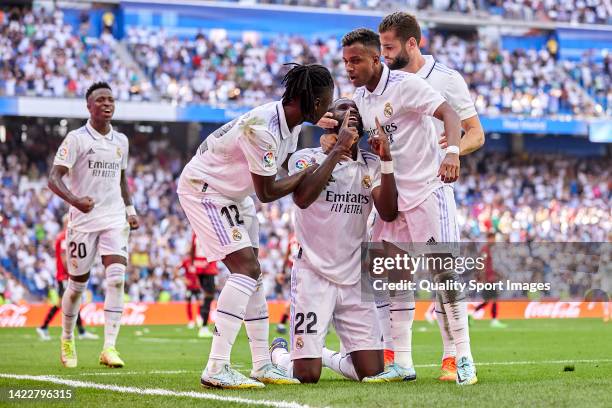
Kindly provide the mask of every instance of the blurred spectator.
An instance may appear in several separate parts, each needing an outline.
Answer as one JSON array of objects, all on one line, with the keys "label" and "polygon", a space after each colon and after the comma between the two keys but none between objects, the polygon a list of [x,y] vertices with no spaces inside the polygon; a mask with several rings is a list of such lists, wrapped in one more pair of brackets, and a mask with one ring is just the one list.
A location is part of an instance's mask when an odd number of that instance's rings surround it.
[{"label": "blurred spectator", "polygon": [[[114,51],[114,38],[106,32],[99,38],[91,38],[84,35],[76,35],[70,25],[64,23],[62,10],[48,11],[44,9],[32,10],[15,8],[9,11],[9,18],[0,22],[0,96],[81,97],[92,83],[98,81],[107,81],[114,89],[118,100],[150,100],[150,86],[139,78],[136,70],[132,67],[126,66]],[[88,32],[83,26],[81,31]],[[88,24],[87,19],[81,24]]]}]

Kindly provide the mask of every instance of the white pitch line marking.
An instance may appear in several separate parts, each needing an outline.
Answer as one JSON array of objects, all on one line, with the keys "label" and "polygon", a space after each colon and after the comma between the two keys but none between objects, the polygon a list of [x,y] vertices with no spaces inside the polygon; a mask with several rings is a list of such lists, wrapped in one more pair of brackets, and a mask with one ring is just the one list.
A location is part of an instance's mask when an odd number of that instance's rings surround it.
[{"label": "white pitch line marking", "polygon": [[0,373],[0,378],[6,378],[18,380],[26,380],[47,382],[64,385],[75,388],[86,388],[117,392],[126,394],[151,395],[173,397],[185,397],[199,399],[239,403],[241,404],[265,406],[277,408],[309,408],[309,406],[300,404],[296,402],[265,400],[257,400],[238,397],[233,397],[192,391],[182,392],[156,388],[143,388],[106,384],[102,384],[91,382],[65,379],[54,376],[19,375],[15,374]]},{"label": "white pitch line marking", "polygon": [[[587,359],[581,359],[579,360],[554,360],[532,361],[512,361],[490,362],[476,362],[476,366],[497,366],[524,365],[547,364],[592,363],[608,363],[612,362],[612,359],[595,359],[591,360]],[[79,376],[108,376],[131,375],[144,375],[153,374],[170,375],[181,374],[198,373],[202,370],[162,370],[140,371],[120,371],[93,372],[62,375],[62,377]],[[417,364],[414,368],[432,368],[439,367],[439,364]],[[238,369],[238,371],[245,373],[250,373],[250,370],[246,369]],[[243,367],[238,364],[232,364],[233,369]]]}]

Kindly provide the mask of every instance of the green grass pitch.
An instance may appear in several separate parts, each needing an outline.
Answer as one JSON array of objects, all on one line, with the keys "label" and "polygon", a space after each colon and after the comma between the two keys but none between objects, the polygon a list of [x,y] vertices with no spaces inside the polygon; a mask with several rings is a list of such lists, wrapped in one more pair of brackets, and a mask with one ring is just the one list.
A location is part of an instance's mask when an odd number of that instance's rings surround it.
[{"label": "green grass pitch", "polygon": [[[59,362],[59,328],[51,329],[52,342],[41,342],[33,329],[0,329],[0,374],[44,375],[90,383],[185,392],[207,393],[219,396],[219,400],[198,399],[193,396],[169,395],[147,395],[90,388],[72,388],[75,398],[68,402],[10,402],[0,399],[0,406],[141,407],[161,406],[174,408],[199,406],[212,407],[254,406],[251,401],[266,401],[267,406],[287,407],[289,402],[314,407],[395,407],[514,406],[594,407],[612,406],[612,325],[594,319],[509,321],[508,329],[491,329],[485,321],[476,321],[471,329],[472,346],[478,369],[479,384],[463,389],[452,383],[440,383],[436,379],[441,351],[441,342],[437,327],[424,322],[415,323],[413,350],[418,379],[415,383],[363,384],[343,379],[325,368],[319,385],[269,386],[262,390],[247,391],[207,390],[200,387],[199,376],[210,347],[210,340],[196,339],[194,330],[175,326],[122,327],[117,347],[126,363],[126,368],[114,370],[99,366],[97,360],[103,341],[77,341],[79,364],[78,369],[64,369]],[[7,388],[67,389],[66,385],[0,377],[0,387],[5,398]],[[247,374],[250,367],[250,353],[246,337],[243,330],[235,343],[232,360],[236,367]],[[337,338],[330,334],[327,344],[332,348],[339,348]],[[102,327],[91,329],[102,337]],[[574,366],[574,372],[564,368]],[[235,398],[245,398],[241,404]]]}]

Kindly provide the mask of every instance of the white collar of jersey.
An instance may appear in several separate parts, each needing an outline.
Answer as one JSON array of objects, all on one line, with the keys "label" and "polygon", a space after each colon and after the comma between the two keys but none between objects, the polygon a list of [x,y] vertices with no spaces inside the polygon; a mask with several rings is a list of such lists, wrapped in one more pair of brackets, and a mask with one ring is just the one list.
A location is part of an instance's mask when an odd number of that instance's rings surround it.
[{"label": "white collar of jersey", "polygon": [[358,148],[357,159],[356,161],[359,163],[367,165],[367,163],[362,153],[362,149]]},{"label": "white collar of jersey", "polygon": [[436,63],[435,58],[431,55],[422,55],[425,60],[425,64],[418,70],[416,74],[422,78],[427,79],[431,73]]},{"label": "white collar of jersey", "polygon": [[291,135],[297,130],[299,134],[300,129],[299,125],[295,126],[292,133],[288,127],[282,103],[282,101],[278,101],[276,106],[277,112],[279,119],[279,124],[281,136],[282,139],[285,139]]},{"label": "white collar of jersey", "polygon": [[92,127],[89,120],[88,120],[86,124],[86,129],[92,138],[97,139],[95,140],[102,139],[113,140],[113,129],[111,125],[109,125],[110,129],[109,133],[107,135],[103,135],[96,130]]},{"label": "white collar of jersey", "polygon": [[366,93],[371,94],[378,95],[378,96],[382,95],[386,88],[388,84],[390,73],[390,69],[383,63],[381,63],[383,70],[381,77],[377,86],[374,90],[373,92],[369,92],[367,88],[368,87],[364,87]]}]

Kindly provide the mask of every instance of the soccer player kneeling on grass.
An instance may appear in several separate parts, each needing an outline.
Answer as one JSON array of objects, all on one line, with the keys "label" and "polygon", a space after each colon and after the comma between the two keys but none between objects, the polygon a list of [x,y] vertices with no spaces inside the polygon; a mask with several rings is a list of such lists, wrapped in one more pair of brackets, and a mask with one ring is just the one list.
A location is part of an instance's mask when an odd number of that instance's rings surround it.
[{"label": "soccer player kneeling on grass", "polygon": [[[262,202],[270,202],[292,193],[312,169],[277,179],[277,173],[281,166],[286,168],[286,158],[296,150],[302,122],[317,123],[332,102],[334,85],[330,72],[321,65],[295,65],[283,79],[285,90],[282,101],[263,104],[210,134],[181,174],[177,189],[181,206],[202,245],[204,254],[210,262],[222,260],[231,273],[218,298],[216,319],[209,359],[201,377],[201,384],[208,387],[239,389],[264,387],[264,383],[283,384],[295,384],[300,382],[287,375],[284,370],[271,363],[268,348],[269,323],[268,308],[262,286],[261,270],[257,258],[259,243],[259,227],[254,203],[250,196],[254,192]],[[244,321],[248,335],[253,365],[250,379],[230,367],[230,357],[232,346]]]},{"label": "soccer player kneeling on grass", "polygon": [[[354,101],[340,98],[333,104],[331,112],[342,126],[334,132],[339,134],[337,143],[327,156],[321,148],[301,150],[291,157],[289,168],[290,173],[296,173],[312,165],[321,165],[308,175],[292,195],[296,205],[295,224],[296,235],[301,248],[292,270],[291,287],[291,353],[286,342],[283,338],[276,338],[270,348],[273,362],[287,369],[289,373],[302,382],[317,383],[324,365],[349,378],[356,380],[381,373],[384,367],[381,339],[374,303],[362,302],[360,281],[361,243],[367,240],[367,220],[374,204],[383,219],[391,221],[397,216],[397,194],[388,138],[379,126],[378,135],[369,139],[375,154],[358,149],[358,137],[363,134],[363,125]],[[333,353],[323,348],[330,320],[333,324],[347,354]],[[343,161],[345,138],[350,132],[355,135],[350,144],[350,157]]]}]

